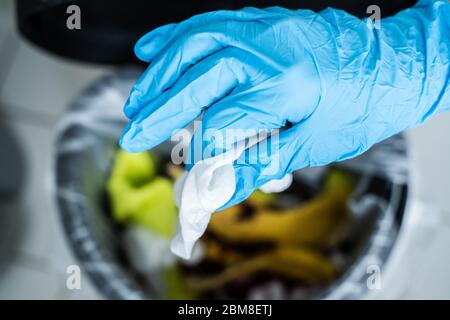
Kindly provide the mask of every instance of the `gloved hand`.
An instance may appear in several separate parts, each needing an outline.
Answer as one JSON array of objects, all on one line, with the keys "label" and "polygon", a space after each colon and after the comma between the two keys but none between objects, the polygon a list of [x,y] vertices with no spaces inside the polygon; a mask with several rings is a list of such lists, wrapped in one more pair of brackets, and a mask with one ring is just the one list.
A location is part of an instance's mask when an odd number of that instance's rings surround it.
[{"label": "gloved hand", "polygon": [[[227,206],[240,202],[249,196],[254,189],[273,179],[277,179],[294,170],[309,166],[319,166],[357,156],[381,140],[420,123],[431,115],[450,108],[449,80],[450,22],[450,4],[446,1],[425,1],[392,17],[381,20],[381,29],[370,28],[366,22],[339,10],[329,9],[316,13],[306,10],[293,11],[277,7],[262,9],[248,8],[238,11],[218,11],[195,16],[181,23],[167,25],[150,32],[137,42],[135,52],[140,59],[150,62],[150,66],[133,88],[124,110],[131,120],[124,132],[119,145],[127,151],[136,152],[152,148],[165,140],[178,129],[182,128],[206,110],[203,117],[203,130],[193,139],[203,140],[203,144],[215,143],[201,135],[210,128],[220,133],[230,129],[257,129],[269,130],[282,127],[288,122],[293,125],[280,133],[277,152],[268,152],[266,148],[257,148],[235,162],[237,189]],[[267,174],[266,167],[275,157],[278,162],[278,171]]]}]

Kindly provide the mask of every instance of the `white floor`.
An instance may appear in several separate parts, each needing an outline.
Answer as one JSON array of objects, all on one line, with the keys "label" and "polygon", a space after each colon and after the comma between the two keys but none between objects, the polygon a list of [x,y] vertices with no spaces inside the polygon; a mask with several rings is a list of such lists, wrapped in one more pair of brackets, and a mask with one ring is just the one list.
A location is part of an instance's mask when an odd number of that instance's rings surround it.
[{"label": "white floor", "polygon": [[0,299],[96,299],[100,297],[87,278],[81,275],[82,283],[80,290],[67,290],[66,285],[67,276],[66,267],[77,263],[66,242],[52,195],[52,151],[55,134],[55,126],[74,97],[87,85],[107,70],[102,68],[71,63],[49,55],[37,49],[20,39],[15,31],[13,17],[13,1],[0,1],[0,125],[11,128],[23,152],[26,163],[24,188],[16,207],[0,212],[3,216],[7,215],[8,226],[2,225],[0,230],[7,230],[11,236],[11,240],[0,253]]}]

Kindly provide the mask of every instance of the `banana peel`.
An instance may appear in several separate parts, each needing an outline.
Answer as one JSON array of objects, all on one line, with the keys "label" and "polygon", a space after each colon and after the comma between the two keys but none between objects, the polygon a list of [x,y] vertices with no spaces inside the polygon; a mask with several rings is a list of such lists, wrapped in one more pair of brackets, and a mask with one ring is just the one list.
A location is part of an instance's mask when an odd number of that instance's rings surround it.
[{"label": "banana peel", "polygon": [[208,230],[220,238],[230,242],[243,243],[272,242],[279,245],[293,245],[305,247],[326,247],[333,246],[341,237],[348,218],[346,207],[346,203],[352,191],[352,183],[346,175],[338,171],[330,173],[323,192],[304,205],[284,210],[260,209],[251,217],[245,219],[241,219],[241,211],[234,208],[230,208],[218,213],[213,214],[209,225]]},{"label": "banana peel", "polygon": [[201,278],[191,278],[186,280],[187,287],[194,291],[200,292],[213,290],[221,287],[231,282],[259,272],[266,272],[276,275],[289,277],[290,279],[301,280],[310,283],[325,283],[334,279],[337,275],[337,269],[333,263],[319,254],[311,250],[305,248],[291,247],[280,247],[268,252],[260,254],[237,263],[233,264],[220,273],[209,277]]},{"label": "banana peel", "polygon": [[229,265],[235,263],[241,260],[245,259],[245,256],[236,250],[231,249],[227,249],[217,241],[207,240],[202,240],[202,247],[204,250],[204,258],[207,260],[222,263],[220,264]]}]

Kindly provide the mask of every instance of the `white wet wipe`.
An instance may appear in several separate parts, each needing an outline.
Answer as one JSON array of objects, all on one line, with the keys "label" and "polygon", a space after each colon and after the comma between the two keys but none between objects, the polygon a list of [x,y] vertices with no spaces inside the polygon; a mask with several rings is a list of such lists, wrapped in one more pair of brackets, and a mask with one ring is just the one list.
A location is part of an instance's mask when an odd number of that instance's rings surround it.
[{"label": "white wet wipe", "polygon": [[260,187],[259,189],[265,193],[279,193],[289,188],[292,183],[293,179],[293,175],[291,174],[287,174],[281,179],[275,179],[268,182]]},{"label": "white wet wipe", "polygon": [[[244,143],[239,143],[236,148],[218,156],[200,161],[194,165],[190,171],[183,174],[176,182],[174,187],[175,201],[179,209],[179,226],[176,234],[171,243],[171,249],[173,253],[185,259],[190,259],[194,246],[197,241],[205,232],[212,214],[219,208],[226,204],[231,198],[235,191],[236,185],[234,168],[232,164],[241,154],[245,150]],[[271,181],[262,187],[267,192],[280,192],[288,188],[292,182],[292,175],[287,175],[283,179]]]}]

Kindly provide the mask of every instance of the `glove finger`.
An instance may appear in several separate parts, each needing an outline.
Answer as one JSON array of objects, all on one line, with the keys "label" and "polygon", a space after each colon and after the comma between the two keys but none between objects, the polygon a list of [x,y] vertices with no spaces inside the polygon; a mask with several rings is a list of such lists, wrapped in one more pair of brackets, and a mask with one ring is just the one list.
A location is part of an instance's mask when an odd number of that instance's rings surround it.
[{"label": "glove finger", "polygon": [[222,10],[204,13],[193,16],[186,20],[179,23],[173,23],[159,27],[149,32],[140,38],[137,42],[134,49],[136,56],[141,60],[145,62],[149,62],[155,58],[162,50],[166,49],[167,45],[184,34],[191,31],[197,27],[221,21],[246,21],[260,19],[267,15],[264,11],[253,8],[245,8],[236,11],[226,10]]},{"label": "glove finger", "polygon": [[153,61],[133,87],[129,97],[124,107],[124,112],[127,117],[132,118],[138,113],[140,109],[158,96],[165,90],[174,84],[180,75],[190,66],[194,64],[199,60],[224,48],[211,34],[202,34],[202,35],[189,37],[185,36],[172,45],[166,52]]},{"label": "glove finger", "polygon": [[286,122],[282,115],[275,113],[265,112],[264,107],[271,100],[268,93],[255,91],[256,85],[250,89],[230,95],[211,106],[205,113],[202,118],[201,125],[194,134],[187,152],[186,161],[186,167],[188,170],[197,162],[203,159],[215,156],[229,150],[229,148],[239,141],[269,132],[273,129],[276,129],[284,126]]},{"label": "glove finger", "polygon": [[136,43],[134,47],[134,52],[137,58],[144,62],[149,62],[153,60],[173,39],[177,28],[178,23],[172,23],[157,28],[147,33],[140,38]]},{"label": "glove finger", "polygon": [[294,123],[302,122],[312,114],[318,103],[317,80],[306,68],[297,68],[298,73],[304,76],[300,80],[296,78],[286,79],[287,74],[280,74],[277,68],[268,67],[265,63],[256,63],[256,59],[252,57],[253,65],[249,66],[247,70],[252,70],[250,78],[251,87],[241,88],[210,106],[204,115],[199,128],[195,133],[190,146],[187,151],[186,164],[187,169],[200,160],[214,156],[226,151],[236,142],[266,132],[285,127],[287,122]]},{"label": "glove finger", "polygon": [[166,91],[155,100],[147,104],[139,112],[130,122],[125,129],[120,142],[121,147],[130,152],[137,152],[150,149],[169,138],[175,131],[184,127],[192,121],[201,113],[202,109],[223,98],[238,85],[246,82],[248,78],[247,71],[240,61],[235,58],[240,53],[235,53],[237,49],[229,48],[207,58],[187,71],[176,83],[171,89]]},{"label": "glove finger", "polygon": [[274,179],[281,179],[287,174],[299,169],[310,166],[309,152],[311,143],[311,136],[301,123],[297,125],[279,133],[278,135],[272,136],[268,139],[259,143],[245,151],[234,163],[236,182],[236,190],[233,196],[220,210],[233,206],[247,199],[255,189]]},{"label": "glove finger", "polygon": [[[144,105],[157,97],[164,91],[171,87],[183,73],[204,58],[220,51],[227,47],[244,48],[250,52],[248,43],[247,45],[242,38],[242,32],[248,40],[254,38],[249,32],[259,32],[258,28],[245,22],[232,22],[232,27],[228,21],[204,26],[197,28],[194,33],[187,33],[183,36],[179,38],[162,54],[157,56],[134,86],[124,107],[124,111],[127,117],[132,118]],[[262,28],[268,28],[264,25],[261,25]],[[254,54],[258,56],[259,52]]]}]

